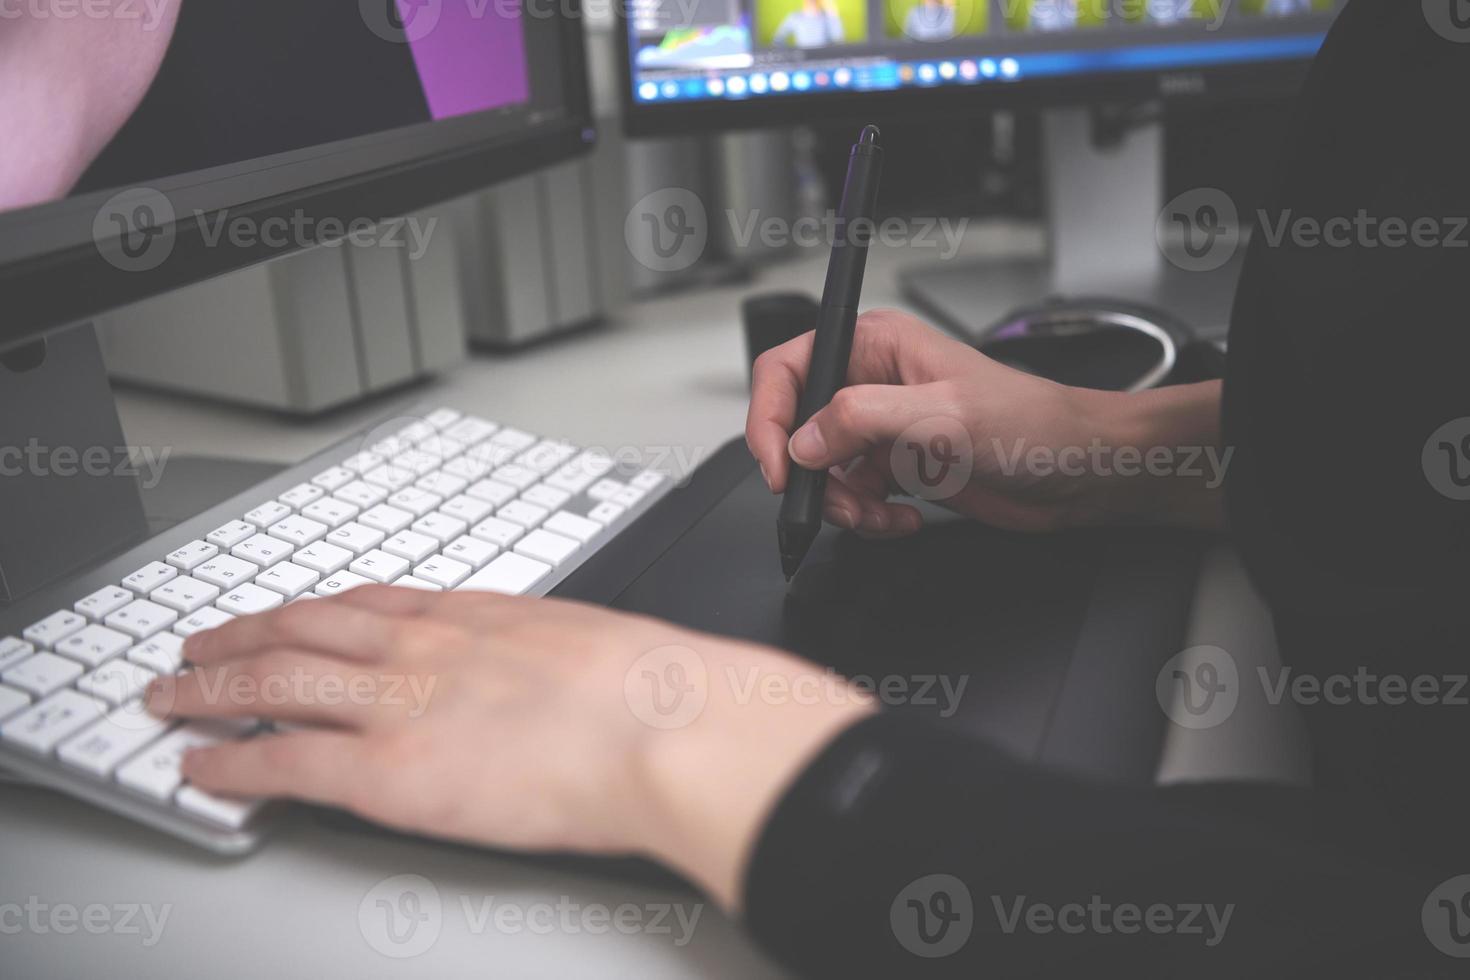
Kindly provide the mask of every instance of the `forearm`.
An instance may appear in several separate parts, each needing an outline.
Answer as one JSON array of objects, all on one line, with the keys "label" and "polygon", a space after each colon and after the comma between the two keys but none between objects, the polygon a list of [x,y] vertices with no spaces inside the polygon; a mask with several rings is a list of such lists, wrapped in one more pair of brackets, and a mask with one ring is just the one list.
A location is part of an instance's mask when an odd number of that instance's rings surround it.
[{"label": "forearm", "polygon": [[1077,391],[1073,394],[1093,436],[1087,449],[1094,486],[1080,501],[1073,524],[1155,524],[1209,528],[1224,527],[1224,483],[1233,451],[1222,444],[1220,413],[1222,382],[1213,381],[1135,393]]}]

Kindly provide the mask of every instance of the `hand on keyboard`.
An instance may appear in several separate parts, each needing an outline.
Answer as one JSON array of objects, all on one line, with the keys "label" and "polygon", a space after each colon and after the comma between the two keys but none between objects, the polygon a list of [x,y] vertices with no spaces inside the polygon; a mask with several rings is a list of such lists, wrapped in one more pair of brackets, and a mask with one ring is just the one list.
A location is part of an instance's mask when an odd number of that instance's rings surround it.
[{"label": "hand on keyboard", "polygon": [[664,859],[733,904],[743,858],[781,788],[826,740],[873,709],[867,698],[834,675],[782,653],[580,603],[492,594],[442,593],[369,585],[339,596],[239,618],[187,639],[183,653],[195,670],[150,684],[149,711],[198,721],[256,717],[288,725],[284,733],[190,749],[182,774],[206,793],[228,797],[287,796],[340,807],[397,828],[502,847],[644,854]]}]

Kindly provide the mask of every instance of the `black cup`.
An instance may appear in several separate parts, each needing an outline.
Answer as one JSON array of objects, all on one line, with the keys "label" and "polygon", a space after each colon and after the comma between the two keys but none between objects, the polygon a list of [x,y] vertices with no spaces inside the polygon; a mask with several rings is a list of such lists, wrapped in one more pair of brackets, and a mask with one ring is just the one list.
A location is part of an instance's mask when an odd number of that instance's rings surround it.
[{"label": "black cup", "polygon": [[756,295],[746,299],[741,306],[747,345],[748,369],[752,368],[755,361],[762,353],[779,346],[815,328],[820,308],[818,301],[806,293],[791,292]]}]

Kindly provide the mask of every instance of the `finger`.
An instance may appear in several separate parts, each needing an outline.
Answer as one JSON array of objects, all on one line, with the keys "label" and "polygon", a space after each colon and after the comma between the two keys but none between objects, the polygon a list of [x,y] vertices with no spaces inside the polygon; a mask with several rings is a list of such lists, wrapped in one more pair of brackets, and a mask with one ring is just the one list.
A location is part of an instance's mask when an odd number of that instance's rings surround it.
[{"label": "finger", "polygon": [[183,757],[182,774],[187,780],[208,792],[240,797],[288,797],[345,808],[361,797],[362,782],[370,779],[365,741],[357,735],[341,732],[315,730],[260,737],[191,750]]},{"label": "finger", "polygon": [[219,665],[199,667],[176,676],[158,678],[149,685],[145,703],[149,712],[159,717],[184,718],[252,718],[353,728],[367,728],[377,713],[377,700],[389,687],[382,679],[341,661],[297,650],[275,649],[254,657],[231,660]]},{"label": "finger", "polygon": [[941,414],[945,406],[941,404],[933,386],[858,385],[841,389],[828,406],[819,411],[791,437],[788,448],[791,458],[804,467],[818,469],[846,463],[894,440],[916,422]]},{"label": "finger", "polygon": [[755,363],[752,373],[752,395],[747,417],[746,434],[747,444],[758,463],[769,487],[775,492],[784,492],[789,465],[786,445],[794,425],[799,398],[810,359],[814,333],[810,332],[761,355]]},{"label": "finger", "polygon": [[[294,603],[266,613],[238,618],[212,630],[194,634],[186,640],[183,652],[184,660],[197,665],[210,664],[253,654],[269,648],[293,648],[308,649],[357,662],[376,662],[385,659],[391,652],[403,620],[367,606],[382,592],[375,591],[350,603],[334,599]],[[390,602],[400,602],[396,595]]]},{"label": "finger", "polygon": [[445,598],[444,594],[425,590],[377,584],[370,584],[348,590],[324,601],[377,612],[385,615],[400,616],[420,615],[431,611]]},{"label": "finger", "polygon": [[854,530],[871,537],[894,537],[912,534],[922,527],[922,518],[918,510],[907,504],[887,501],[885,497],[873,495],[851,485],[841,478],[829,479],[823,516],[836,526]]}]

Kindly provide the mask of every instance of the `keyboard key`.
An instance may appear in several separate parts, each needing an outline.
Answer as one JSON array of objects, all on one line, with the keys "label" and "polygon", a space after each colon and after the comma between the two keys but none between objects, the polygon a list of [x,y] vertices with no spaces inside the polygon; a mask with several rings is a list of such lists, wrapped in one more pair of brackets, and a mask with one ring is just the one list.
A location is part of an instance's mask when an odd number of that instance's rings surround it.
[{"label": "keyboard key", "polygon": [[218,528],[206,535],[205,541],[215,545],[223,551],[227,551],[257,533],[257,526],[237,519]]},{"label": "keyboard key", "polygon": [[466,495],[460,495],[445,502],[439,511],[443,514],[464,521],[467,525],[476,523],[493,514],[495,507],[489,502]]},{"label": "keyboard key", "polygon": [[498,557],[461,584],[461,590],[488,591],[517,595],[526,593],[538,582],[551,572],[551,567],[539,561],[513,553],[506,553]]},{"label": "keyboard key", "polygon": [[185,572],[190,572],[197,566],[220,552],[219,547],[211,543],[201,540],[194,540],[165,556],[167,563]]},{"label": "keyboard key", "polygon": [[378,486],[359,480],[355,480],[335,491],[334,497],[360,508],[370,507],[382,502],[386,499],[388,491]]},{"label": "keyboard key", "polygon": [[493,477],[496,481],[511,485],[519,491],[523,491],[538,482],[541,478],[541,474],[532,469],[514,464],[500,467],[494,472]]},{"label": "keyboard key", "polygon": [[536,436],[516,429],[507,427],[500,430],[490,441],[493,444],[507,447],[518,452],[527,449],[538,441]]},{"label": "keyboard key", "polygon": [[63,763],[102,778],[108,777],[119,764],[142,748],[166,734],[175,723],[148,716],[137,701],[130,705],[116,708],[109,714],[60,745],[57,754]]},{"label": "keyboard key", "polygon": [[541,525],[546,530],[574,539],[584,544],[596,537],[603,529],[601,523],[565,512],[557,512]]},{"label": "keyboard key", "polygon": [[325,542],[318,542],[298,551],[293,557],[292,561],[321,575],[330,575],[346,567],[354,557],[354,553],[345,548]]},{"label": "keyboard key", "polygon": [[0,685],[0,722],[13,715],[30,704],[30,695],[16,689]]},{"label": "keyboard key", "polygon": [[[183,667],[183,635],[181,630],[190,620],[186,619],[175,627],[175,632],[158,634],[143,643],[137,645],[128,651],[126,659],[157,674],[170,675],[178,673]],[[195,616],[216,611],[211,608],[195,614]]]},{"label": "keyboard key", "polygon": [[393,583],[395,587],[404,588],[411,588],[423,591],[431,591],[436,592],[443,591],[441,587],[430,582],[409,575],[401,578]]},{"label": "keyboard key", "polygon": [[278,593],[286,598],[293,598],[308,591],[315,586],[320,579],[320,573],[292,562],[282,562],[263,572],[255,580],[255,584]]},{"label": "keyboard key", "polygon": [[327,542],[350,551],[355,555],[359,555],[379,545],[386,536],[383,532],[355,522],[350,522],[331,532],[327,537]]},{"label": "keyboard key", "polygon": [[390,506],[410,512],[414,517],[420,517],[438,507],[443,499],[439,494],[417,487],[407,487],[390,495],[387,502]]},{"label": "keyboard key", "polygon": [[148,600],[139,599],[106,617],[104,621],[107,626],[123,631],[140,640],[149,638],[155,633],[167,628],[177,620],[179,614],[175,611]]},{"label": "keyboard key", "polygon": [[292,508],[283,503],[276,501],[270,501],[244,514],[244,520],[258,528],[266,528],[280,521],[292,513]]},{"label": "keyboard key", "polygon": [[57,612],[23,630],[24,639],[41,648],[47,648],[86,626],[88,621],[84,615],[67,610]]},{"label": "keyboard key", "polygon": [[301,517],[321,523],[330,528],[335,528],[355,518],[361,510],[358,506],[345,501],[329,497],[311,503],[301,510]]},{"label": "keyboard key", "polygon": [[537,529],[529,533],[514,545],[516,553],[545,562],[553,566],[559,566],[579,550],[580,544],[576,540],[541,529]]},{"label": "keyboard key", "polygon": [[461,458],[470,459],[487,464],[493,469],[510,463],[518,453],[517,449],[507,445],[498,445],[492,442],[485,442],[468,450]]},{"label": "keyboard key", "polygon": [[420,420],[409,424],[399,430],[398,435],[408,440],[412,443],[417,444],[429,439],[440,438],[437,428],[426,420]]},{"label": "keyboard key", "polygon": [[384,504],[364,510],[358,519],[358,523],[381,531],[387,535],[394,534],[410,525],[414,519],[413,513]]},{"label": "keyboard key", "polygon": [[521,499],[529,503],[551,510],[556,510],[560,508],[571,498],[571,494],[564,490],[543,483],[532,487],[523,494]]},{"label": "keyboard key", "polygon": [[310,544],[324,537],[330,529],[326,524],[298,515],[291,515],[270,526],[267,533],[271,536],[288,543],[297,548]]},{"label": "keyboard key", "polygon": [[576,447],[552,440],[544,440],[523,453],[515,460],[516,464],[536,471],[542,474],[549,473],[576,455],[577,451]]},{"label": "keyboard key", "polygon": [[433,537],[443,545],[452,541],[465,533],[469,526],[468,522],[441,512],[436,512],[414,522],[412,528],[415,532]]},{"label": "keyboard key", "polygon": [[242,828],[264,803],[264,799],[236,799],[220,797],[208,793],[191,784],[179,790],[175,797],[175,803],[181,808],[214,824],[233,830]]},{"label": "keyboard key", "polygon": [[528,529],[538,526],[549,514],[548,509],[520,500],[516,500],[502,508],[495,514],[498,519],[512,522]]},{"label": "keyboard key", "polygon": [[276,563],[290,557],[295,550],[290,544],[266,534],[258,534],[234,547],[230,552],[234,557],[250,561],[263,568],[267,568]]},{"label": "keyboard key", "polygon": [[160,585],[178,575],[178,569],[162,562],[154,561],[123,579],[122,584],[138,595],[145,596]]},{"label": "keyboard key", "polygon": [[14,637],[2,637],[0,641],[0,672],[34,654],[36,650],[34,644]]},{"label": "keyboard key", "polygon": [[425,561],[414,568],[413,576],[447,590],[454,588],[474,571],[469,565],[444,556],[438,556]]},{"label": "keyboard key", "polygon": [[61,690],[0,724],[0,739],[41,754],[49,754],[57,744],[105,715],[107,708],[106,703],[71,690]]},{"label": "keyboard key", "polygon": [[442,464],[443,460],[436,455],[417,449],[399,454],[392,460],[395,468],[411,471],[416,479],[438,469]]},{"label": "keyboard key", "polygon": [[525,530],[522,526],[497,518],[488,518],[469,530],[470,536],[497,546],[502,549],[508,548],[520,537],[524,534]]},{"label": "keyboard key", "polygon": [[444,549],[444,554],[448,557],[467,564],[474,570],[480,569],[498,554],[500,550],[497,546],[469,536],[461,536]]},{"label": "keyboard key", "polygon": [[257,614],[274,608],[283,604],[282,595],[254,584],[245,584],[222,595],[216,604],[217,609],[236,616]]},{"label": "keyboard key", "polygon": [[468,482],[480,479],[492,471],[498,462],[477,458],[474,454],[476,450],[471,451],[448,462],[437,474],[433,474],[419,481],[419,485],[427,489],[434,490],[431,486],[424,485],[438,475]]},{"label": "keyboard key", "polygon": [[481,480],[469,486],[465,491],[465,495],[488,503],[496,507],[500,507],[514,499],[517,495],[517,490],[512,486],[492,480]]},{"label": "keyboard key", "polygon": [[173,632],[180,637],[185,637],[214,628],[234,618],[231,614],[215,607],[205,607],[183,619],[174,626]]},{"label": "keyboard key", "polygon": [[0,678],[6,685],[16,688],[38,697],[44,697],[70,684],[84,673],[82,665],[72,660],[50,653],[42,652],[5,671]]},{"label": "keyboard key", "polygon": [[192,613],[214,601],[221,591],[220,586],[188,576],[184,576],[172,580],[150,594],[150,599],[155,602],[184,614]]},{"label": "keyboard key", "polygon": [[412,531],[402,531],[383,542],[382,550],[415,563],[420,562],[439,551],[442,544],[438,539]]},{"label": "keyboard key", "polygon": [[[127,659],[117,659],[107,663],[79,679],[75,687],[83,693],[101,699],[114,706],[120,705],[142,696],[147,684],[158,676],[156,672],[140,664]],[[167,672],[175,673],[176,669]]]},{"label": "keyboard key", "polygon": [[466,478],[448,473],[446,469],[429,474],[418,481],[416,487],[420,490],[434,495],[442,500],[452,497],[462,492],[469,482]]},{"label": "keyboard key", "polygon": [[416,447],[419,451],[430,454],[441,460],[448,460],[464,452],[466,447],[463,443],[448,437],[437,435],[433,435],[419,441]]},{"label": "keyboard key", "polygon": [[93,593],[75,604],[74,609],[95,621],[100,619],[131,601],[135,596],[130,590],[117,586],[108,586]]},{"label": "keyboard key", "polygon": [[546,482],[554,486],[572,493],[579,493],[612,469],[614,464],[612,459],[600,453],[587,452],[582,454],[555,472]]},{"label": "keyboard key", "polygon": [[279,501],[295,510],[299,510],[310,503],[323,498],[326,494],[326,490],[319,486],[309,483],[301,483],[280,495]]},{"label": "keyboard key", "polygon": [[385,460],[383,456],[370,452],[360,452],[342,461],[340,465],[342,468],[359,474],[383,464]]},{"label": "keyboard key", "polygon": [[498,428],[496,424],[474,416],[466,416],[442,430],[444,435],[466,445],[471,445],[480,442],[494,434]]},{"label": "keyboard key", "polygon": [[627,511],[624,506],[610,501],[606,501],[599,504],[588,512],[588,518],[605,525],[612,523],[622,516]]},{"label": "keyboard key", "polygon": [[328,597],[342,593],[366,584],[370,584],[372,580],[350,571],[339,571],[323,580],[316,588],[316,594],[323,597]]},{"label": "keyboard key", "polygon": [[228,589],[252,580],[260,569],[255,563],[228,555],[220,555],[198,566],[193,573],[193,577],[201,581],[217,586],[222,589]]},{"label": "keyboard key", "polygon": [[646,470],[633,478],[630,485],[645,491],[651,491],[661,485],[668,477],[664,474],[655,470]]},{"label": "keyboard key", "polygon": [[[392,465],[384,465],[369,471],[363,475],[363,480],[388,492],[396,491],[410,485],[422,474],[413,469]],[[436,460],[433,465],[438,465]]]},{"label": "keyboard key", "polygon": [[631,507],[637,504],[645,497],[647,492],[635,487],[630,486],[625,488],[613,497],[612,501],[625,507]]},{"label": "keyboard key", "polygon": [[441,408],[430,413],[425,420],[436,429],[444,430],[454,425],[461,417],[461,413],[455,410],[447,408]]},{"label": "keyboard key", "polygon": [[127,634],[99,625],[91,625],[63,640],[55,646],[56,653],[81,663],[90,668],[94,668],[126,652],[134,642]]},{"label": "keyboard key", "polygon": [[351,470],[338,466],[327,469],[311,479],[312,484],[320,487],[329,493],[333,493],[342,486],[353,481],[356,474]]},{"label": "keyboard key", "polygon": [[183,754],[191,748],[214,746],[233,737],[226,728],[194,722],[178,728],[141,752],[117,769],[116,778],[121,785],[157,800],[165,801],[171,798],[182,782],[180,770]]},{"label": "keyboard key", "polygon": [[597,481],[587,491],[587,495],[594,500],[599,501],[610,500],[625,488],[625,484],[609,479],[604,478]]},{"label": "keyboard key", "polygon": [[388,436],[369,447],[373,453],[386,459],[393,457],[412,448],[413,442],[409,435],[402,433]]},{"label": "keyboard key", "polygon": [[374,549],[354,560],[349,567],[349,571],[379,583],[391,583],[409,570],[409,561],[378,549]]}]

